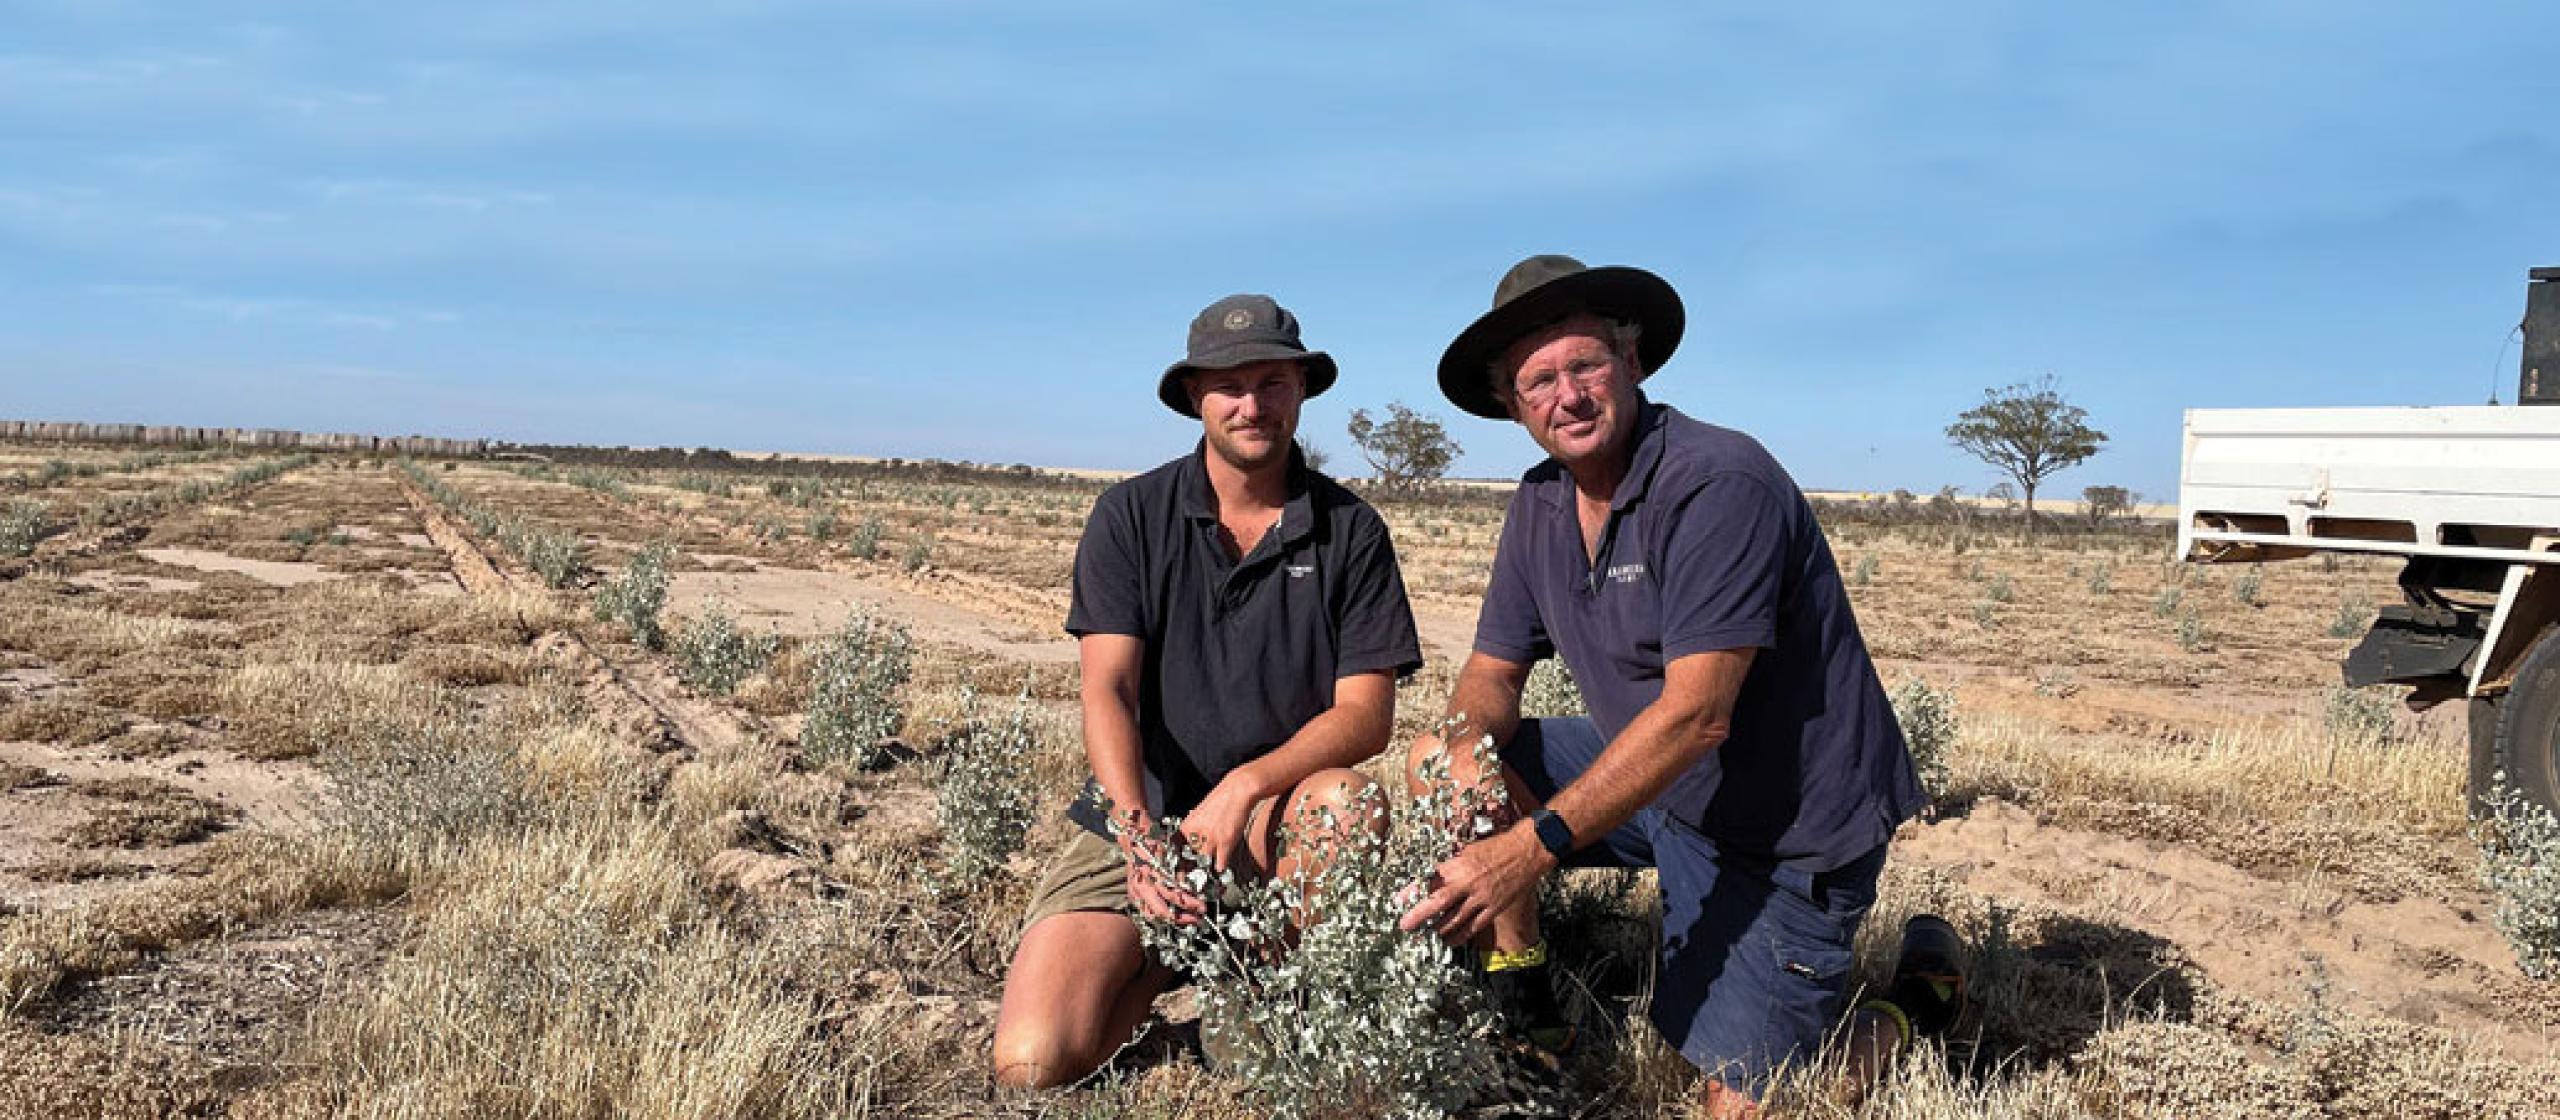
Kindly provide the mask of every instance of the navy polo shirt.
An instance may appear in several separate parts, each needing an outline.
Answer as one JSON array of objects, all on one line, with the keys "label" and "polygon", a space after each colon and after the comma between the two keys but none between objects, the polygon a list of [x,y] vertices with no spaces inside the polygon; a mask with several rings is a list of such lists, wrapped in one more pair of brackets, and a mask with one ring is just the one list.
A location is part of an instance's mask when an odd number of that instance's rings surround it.
[{"label": "navy polo shirt", "polygon": [[[1187,813],[1231,770],[1278,747],[1331,706],[1337,678],[1381,670],[1407,675],[1422,664],[1418,636],[1386,527],[1372,507],[1292,454],[1288,497],[1279,520],[1241,560],[1233,559],[1222,538],[1201,448],[1191,454],[1115,485],[1099,497],[1078,546],[1066,630],[1073,635],[1122,634],[1144,641],[1138,715],[1147,809],[1159,818]],[[1106,831],[1099,784],[1090,781],[1068,816],[1096,833]]]},{"label": "navy polo shirt", "polygon": [[1560,652],[1583,692],[1598,730],[1612,742],[1660,695],[1667,661],[1696,653],[1755,647],[1759,650],[1742,686],[1727,741],[1681,775],[1654,803],[1726,849],[1814,872],[1836,868],[1868,852],[1926,803],[1907,748],[1853,615],[1842,580],[1811,509],[1787,473],[1758,442],[1741,433],[1695,421],[1665,405],[1644,404],[1629,474],[1618,488],[1594,563],[1586,559],[1571,476],[1552,458],[1526,472],[1507,513],[1474,645],[1478,652],[1523,665]]}]

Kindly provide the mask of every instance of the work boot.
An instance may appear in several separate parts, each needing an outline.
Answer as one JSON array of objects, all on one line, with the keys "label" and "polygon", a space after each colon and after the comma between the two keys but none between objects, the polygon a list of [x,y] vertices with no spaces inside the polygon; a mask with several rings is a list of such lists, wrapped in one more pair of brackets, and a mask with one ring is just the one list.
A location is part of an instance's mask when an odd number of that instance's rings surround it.
[{"label": "work boot", "polygon": [[1968,1006],[1966,971],[1967,948],[1960,934],[1943,918],[1927,914],[1913,916],[1905,924],[1899,957],[1892,980],[1883,998],[1866,1000],[1860,1007],[1879,1012],[1896,1023],[1905,1046],[1917,1037],[1942,1035],[1960,1019]]},{"label": "work boot", "polygon": [[1485,962],[1480,974],[1489,1006],[1499,1020],[1506,1035],[1525,1043],[1548,1059],[1559,1059],[1571,1050],[1576,1030],[1556,997],[1554,967],[1547,961],[1544,943],[1516,957]]}]

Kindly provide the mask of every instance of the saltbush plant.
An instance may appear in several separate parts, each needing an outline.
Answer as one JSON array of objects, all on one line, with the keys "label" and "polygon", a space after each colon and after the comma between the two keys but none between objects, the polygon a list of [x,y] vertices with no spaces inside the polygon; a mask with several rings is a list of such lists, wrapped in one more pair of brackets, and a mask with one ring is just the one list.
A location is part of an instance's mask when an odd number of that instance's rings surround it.
[{"label": "saltbush plant", "polygon": [[2393,699],[2382,691],[2333,685],[2325,691],[2323,710],[2323,727],[2332,746],[2378,748],[2390,746],[2397,738]]},{"label": "saltbush plant", "polygon": [[1002,867],[1022,846],[1032,821],[1031,773],[1026,761],[1038,757],[1042,747],[1032,724],[1031,697],[1026,689],[1002,718],[990,718],[981,711],[974,689],[963,694],[961,728],[946,741],[946,763],[938,791],[937,815],[945,837],[944,858],[954,887],[972,887]]},{"label": "saltbush plant", "polygon": [[1571,671],[1560,658],[1547,658],[1534,663],[1523,688],[1520,707],[1523,718],[1584,716],[1589,714],[1588,706]]},{"label": "saltbush plant", "polygon": [[1956,701],[1952,690],[1934,687],[1921,677],[1913,676],[1905,680],[1890,693],[1890,701],[1924,788],[1933,800],[1945,795],[1949,783],[1951,755],[1960,735]]},{"label": "saltbush plant", "polygon": [[2254,608],[2263,606],[2263,572],[2253,565],[2249,570],[2236,577],[2232,584],[2232,595],[2237,603]]},{"label": "saltbush plant", "polygon": [[[1145,869],[1202,901],[1201,919],[1189,924],[1141,917],[1141,938],[1159,960],[1194,977],[1205,1039],[1220,1060],[1274,1116],[1295,1118],[1352,1115],[1443,1116],[1493,1080],[1489,1015],[1456,950],[1426,931],[1401,932],[1396,925],[1414,900],[1413,888],[1467,839],[1490,834],[1502,796],[1498,783],[1456,788],[1444,754],[1423,761],[1421,773],[1432,792],[1393,806],[1385,793],[1370,786],[1324,836],[1288,836],[1325,865],[1321,872],[1258,880],[1208,869],[1183,850],[1175,818],[1157,823],[1135,847]],[[1474,747],[1481,773],[1498,774],[1489,737]],[[1371,821],[1388,826],[1383,840],[1370,833]]]},{"label": "saltbush plant", "polygon": [[2376,612],[2372,599],[2362,590],[2348,592],[2342,597],[2338,612],[2328,629],[2328,635],[2333,638],[2345,639],[2359,637],[2374,620]]},{"label": "saltbush plant", "polygon": [[676,634],[673,646],[680,678],[690,687],[714,695],[727,695],[771,660],[780,642],[771,635],[751,635],[741,631],[733,617],[717,603],[708,605],[700,616],[687,620]]},{"label": "saltbush plant", "polygon": [[673,554],[672,545],[660,541],[635,554],[625,569],[600,585],[596,597],[597,618],[623,624],[642,648],[659,649],[665,638],[661,618],[669,586],[668,566]]},{"label": "saltbush plant", "polygon": [[28,499],[17,499],[0,508],[0,556],[25,556],[30,554],[47,530],[47,509],[44,503]]},{"label": "saltbush plant", "polygon": [[849,617],[842,630],[822,644],[815,659],[811,696],[801,736],[801,752],[811,763],[821,765],[841,761],[867,770],[887,760],[879,745],[898,733],[906,717],[900,691],[911,675],[913,644],[905,627],[858,612]]},{"label": "saltbush plant", "polygon": [[885,527],[878,517],[868,517],[850,535],[846,543],[847,550],[854,559],[871,560],[878,557],[882,539],[885,533]]},{"label": "saltbush plant", "polygon": [[2474,832],[2482,853],[2482,882],[2496,897],[2494,922],[2516,950],[2522,971],[2536,979],[2560,979],[2560,818],[2509,785],[2501,772]]}]

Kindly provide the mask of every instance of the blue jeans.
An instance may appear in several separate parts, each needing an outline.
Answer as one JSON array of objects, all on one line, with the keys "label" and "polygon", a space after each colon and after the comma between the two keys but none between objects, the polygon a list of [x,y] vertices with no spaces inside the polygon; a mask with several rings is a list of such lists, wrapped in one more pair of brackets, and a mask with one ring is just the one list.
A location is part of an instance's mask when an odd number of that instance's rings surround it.
[{"label": "blue jeans", "polygon": [[[1873,901],[1886,852],[1884,844],[1839,868],[1815,872],[1779,865],[1762,856],[1720,851],[1712,840],[1658,807],[1647,807],[1609,835],[1575,853],[1566,866],[1657,869],[1662,899],[1661,949],[1650,1014],[1655,1027],[1703,1072],[1757,1098],[1780,1066],[1808,1061],[1840,1021],[1850,978],[1854,936]],[[1589,719],[1526,719],[1501,753],[1504,762],[1540,800],[1547,799],[1586,770],[1606,745]]]}]

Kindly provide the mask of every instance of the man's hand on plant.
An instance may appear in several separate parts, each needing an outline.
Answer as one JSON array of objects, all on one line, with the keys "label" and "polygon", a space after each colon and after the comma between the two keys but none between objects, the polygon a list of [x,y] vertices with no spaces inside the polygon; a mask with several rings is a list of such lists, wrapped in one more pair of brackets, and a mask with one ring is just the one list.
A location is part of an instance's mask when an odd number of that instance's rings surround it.
[{"label": "man's hand on plant", "polygon": [[1194,855],[1204,859],[1213,871],[1236,867],[1240,856],[1247,854],[1247,836],[1257,805],[1276,792],[1266,789],[1250,765],[1231,771],[1183,818],[1180,829]]},{"label": "man's hand on plant", "polygon": [[1399,929],[1406,931],[1429,928],[1454,945],[1465,945],[1490,929],[1495,915],[1536,888],[1537,882],[1558,863],[1539,842],[1533,830],[1521,823],[1465,848],[1435,868],[1429,893],[1399,920]]},{"label": "man's hand on plant", "polygon": [[1178,861],[1166,859],[1166,844],[1154,837],[1153,822],[1142,813],[1132,812],[1118,837],[1128,871],[1128,893],[1142,915],[1158,920],[1187,925],[1196,923],[1206,910],[1199,898],[1176,884],[1167,881],[1156,869],[1160,862],[1170,866],[1180,866]]}]

